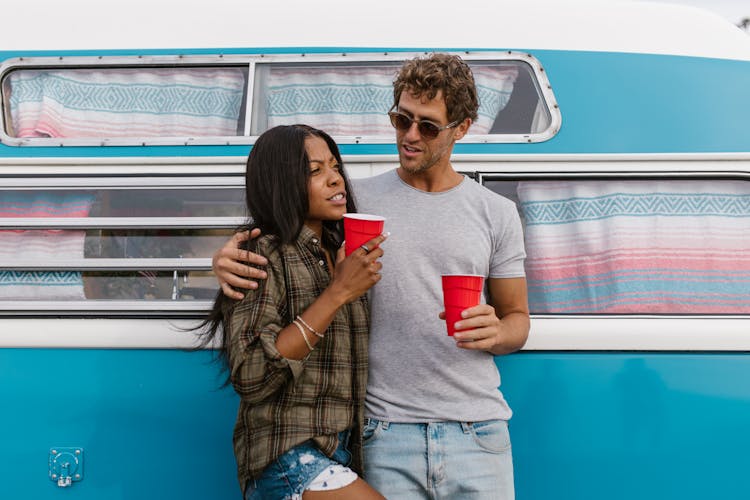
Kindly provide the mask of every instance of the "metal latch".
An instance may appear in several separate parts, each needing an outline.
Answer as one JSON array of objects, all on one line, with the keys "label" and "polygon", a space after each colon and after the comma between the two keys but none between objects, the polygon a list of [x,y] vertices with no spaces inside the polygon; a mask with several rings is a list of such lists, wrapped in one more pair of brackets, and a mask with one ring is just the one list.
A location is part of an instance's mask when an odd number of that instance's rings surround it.
[{"label": "metal latch", "polygon": [[79,481],[83,479],[83,449],[79,447],[59,447],[55,448],[51,448],[49,454],[49,479],[57,482],[58,487],[66,487],[71,486],[73,482]]}]

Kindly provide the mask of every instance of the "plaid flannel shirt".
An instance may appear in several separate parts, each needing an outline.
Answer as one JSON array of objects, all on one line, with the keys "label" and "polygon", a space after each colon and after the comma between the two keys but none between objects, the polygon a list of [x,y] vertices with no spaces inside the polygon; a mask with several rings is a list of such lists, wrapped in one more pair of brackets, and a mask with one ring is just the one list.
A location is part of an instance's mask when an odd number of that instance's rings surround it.
[{"label": "plaid flannel shirt", "polygon": [[268,278],[260,281],[257,289],[247,291],[244,299],[233,303],[227,312],[228,348],[232,384],[241,398],[234,434],[234,450],[238,467],[238,478],[243,492],[247,479],[259,477],[268,464],[289,449],[310,439],[330,457],[338,445],[337,432],[352,428],[350,443],[353,460],[351,467],[362,474],[361,433],[367,374],[367,352],[369,328],[369,315],[365,296],[340,308],[315,350],[302,360],[289,360],[280,355],[276,347],[277,334],[317,298],[330,282],[326,258],[319,238],[308,227],[304,227],[295,243],[277,246],[271,236],[260,236],[254,251],[266,257]]}]

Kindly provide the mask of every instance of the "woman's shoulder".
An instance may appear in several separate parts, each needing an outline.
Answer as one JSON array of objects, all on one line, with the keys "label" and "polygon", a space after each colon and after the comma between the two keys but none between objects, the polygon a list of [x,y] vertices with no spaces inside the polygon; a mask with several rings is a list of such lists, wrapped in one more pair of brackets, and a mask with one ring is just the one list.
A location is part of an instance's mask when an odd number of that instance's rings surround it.
[{"label": "woman's shoulder", "polygon": [[254,239],[248,242],[248,250],[255,252],[262,251],[278,253],[280,248],[279,240],[277,236],[265,234],[261,234],[261,235]]},{"label": "woman's shoulder", "polygon": [[282,268],[290,259],[297,260],[300,250],[299,239],[290,243],[282,243],[276,235],[262,235],[254,240],[249,242],[248,249],[252,252],[261,255],[267,259],[269,263],[268,266],[275,268]]}]

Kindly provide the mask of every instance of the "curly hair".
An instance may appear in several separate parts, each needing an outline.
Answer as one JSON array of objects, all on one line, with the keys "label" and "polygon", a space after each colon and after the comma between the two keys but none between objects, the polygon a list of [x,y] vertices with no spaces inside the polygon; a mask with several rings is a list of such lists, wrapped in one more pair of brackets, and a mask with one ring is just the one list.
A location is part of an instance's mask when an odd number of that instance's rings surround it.
[{"label": "curly hair", "polygon": [[417,57],[405,62],[393,82],[394,100],[394,107],[398,105],[401,94],[405,90],[416,97],[426,97],[432,100],[440,90],[445,100],[449,122],[461,121],[468,117],[474,122],[477,118],[477,112],[479,105],[477,92],[472,72],[468,65],[457,55],[434,53],[426,57]]}]

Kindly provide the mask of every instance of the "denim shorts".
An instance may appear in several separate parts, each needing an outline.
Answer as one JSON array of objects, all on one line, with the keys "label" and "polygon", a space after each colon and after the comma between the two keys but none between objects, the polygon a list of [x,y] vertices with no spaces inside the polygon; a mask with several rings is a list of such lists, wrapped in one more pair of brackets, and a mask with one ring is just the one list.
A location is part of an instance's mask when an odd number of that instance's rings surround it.
[{"label": "denim shorts", "polygon": [[301,499],[302,494],[319,474],[329,467],[335,465],[348,465],[351,461],[351,455],[347,449],[349,434],[348,430],[339,433],[339,444],[332,458],[327,456],[310,440],[287,451],[266,467],[260,478],[255,480],[251,479],[246,483],[245,500],[260,500],[264,499],[293,500]]},{"label": "denim shorts", "polygon": [[497,420],[468,422],[395,423],[366,418],[363,431],[365,467],[365,480],[388,499],[410,499],[512,500],[514,496],[513,465],[507,421]]}]

